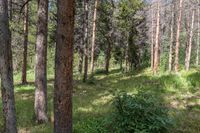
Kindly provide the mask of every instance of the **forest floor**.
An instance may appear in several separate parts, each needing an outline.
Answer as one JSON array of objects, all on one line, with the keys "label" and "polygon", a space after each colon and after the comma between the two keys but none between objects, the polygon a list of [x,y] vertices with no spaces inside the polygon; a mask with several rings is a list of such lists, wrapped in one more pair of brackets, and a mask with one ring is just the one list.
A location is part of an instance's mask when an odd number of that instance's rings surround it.
[{"label": "forest floor", "polygon": [[[170,111],[170,115],[176,120],[176,126],[172,128],[170,132],[179,133],[199,133],[200,131],[200,69],[196,68],[187,73],[183,71],[178,74],[163,73],[157,76],[153,76],[149,69],[147,69],[129,74],[124,74],[117,70],[112,70],[110,74],[106,75],[98,71],[95,76],[95,78],[91,80],[86,83],[82,83],[77,74],[75,76],[73,96],[73,113],[74,133],[98,133],[102,131],[100,131],[99,122],[106,118],[113,107],[111,103],[113,98],[118,92],[125,91],[129,93],[148,92],[153,96],[159,96],[159,101],[169,106]],[[29,84],[24,86],[19,84],[20,78],[19,74],[15,75],[15,97],[17,117],[17,121],[19,132],[24,133],[49,133],[53,131],[53,83],[53,74],[48,76],[48,113],[50,120],[50,122],[46,124],[38,125],[34,122],[33,116],[34,112],[34,74],[31,70],[28,74],[28,78]],[[0,132],[1,131],[3,124],[2,112],[0,111]],[[2,111],[2,105],[0,105],[0,109]]]}]

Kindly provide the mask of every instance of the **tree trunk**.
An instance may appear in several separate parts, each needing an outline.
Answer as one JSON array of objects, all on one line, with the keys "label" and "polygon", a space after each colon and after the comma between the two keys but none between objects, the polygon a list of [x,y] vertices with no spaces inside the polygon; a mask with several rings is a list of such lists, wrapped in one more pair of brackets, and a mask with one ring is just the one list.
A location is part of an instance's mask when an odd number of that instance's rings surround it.
[{"label": "tree trunk", "polygon": [[179,68],[179,55],[180,41],[180,33],[181,27],[182,13],[183,0],[180,0],[179,7],[179,12],[177,26],[176,41],[175,57],[175,72],[178,72]]},{"label": "tree trunk", "polygon": [[[111,40],[108,44],[108,46],[106,50],[105,61],[106,61],[105,64],[105,73],[108,74],[109,72],[110,61],[111,55]],[[111,39],[111,38],[110,37],[110,39]]]},{"label": "tree trunk", "polygon": [[47,45],[48,19],[48,0],[39,0],[38,7],[38,14],[37,31],[36,50],[36,57],[35,76],[35,109],[36,121],[39,123],[47,122],[48,121],[47,114]]},{"label": "tree trunk", "polygon": [[171,10],[172,10],[171,14],[172,12],[171,17],[171,22],[170,33],[171,31],[170,36],[170,43],[169,58],[169,70],[171,73],[172,69],[172,65],[173,55],[173,51],[174,37],[174,14],[173,7],[174,9],[173,4]]},{"label": "tree trunk", "polygon": [[186,50],[186,54],[185,67],[186,71],[189,71],[190,66],[191,52],[192,46],[193,32],[194,24],[195,10],[193,10],[192,13],[192,20],[190,28],[189,38],[188,45],[188,49]]},{"label": "tree trunk", "polygon": [[[83,71],[83,65],[84,61],[83,63],[84,59],[84,24],[82,24],[81,29],[81,38],[79,48],[78,47],[79,59],[78,70],[81,75]],[[81,2],[81,9],[82,7],[81,11],[84,12],[84,2],[85,1]],[[81,14],[81,17],[84,17],[84,14]],[[84,18],[83,20],[82,18],[83,22],[82,20],[81,23],[84,23]]]},{"label": "tree trunk", "polygon": [[92,43],[91,58],[91,72],[93,76],[94,70],[94,57],[95,53],[94,55],[95,51],[95,44],[96,30],[96,24],[97,14],[98,0],[95,0],[94,14],[93,18],[93,22],[92,37]]},{"label": "tree trunk", "polygon": [[5,128],[4,132],[9,133],[17,133],[16,121],[15,106],[14,93],[13,76],[12,57],[11,43],[11,39],[9,27],[8,10],[8,1],[6,0],[1,0],[0,3],[0,27],[1,31],[0,38],[0,67],[1,83],[2,99],[3,107],[4,127]]},{"label": "tree trunk", "polygon": [[189,54],[189,40],[190,36],[189,38],[190,34],[190,27],[189,16],[187,13],[185,16],[185,22],[186,36],[187,36],[186,40],[185,53],[185,70],[186,68],[186,64],[188,63],[186,63],[188,59],[188,54],[189,56],[188,52]]},{"label": "tree trunk", "polygon": [[57,17],[58,15],[57,37],[56,41],[57,43],[56,48],[55,69],[55,78],[54,99],[54,133],[72,133],[72,101],[73,79],[73,40],[74,26],[75,4],[75,0],[59,0],[57,4],[58,6],[58,10]]},{"label": "tree trunk", "polygon": [[[199,63],[199,51],[200,37],[200,29],[199,31],[200,25],[200,10],[198,6],[198,19],[197,24],[198,22],[197,27],[197,33],[198,31],[197,36],[197,43],[196,56],[196,64],[198,67]],[[199,4],[200,2],[200,1],[198,2]]]},{"label": "tree trunk", "polygon": [[[111,57],[111,53],[113,41],[112,38],[113,40],[113,35],[114,31],[113,31],[112,27],[109,28],[111,28],[108,34],[107,39],[108,43],[105,54],[106,54],[105,57],[105,73],[108,74],[109,73],[110,61]],[[112,22],[111,20],[111,24],[112,26]]]},{"label": "tree trunk", "polygon": [[105,54],[106,54],[105,57],[105,73],[107,74],[109,73],[110,61],[111,57],[111,53],[113,42],[114,35],[114,31],[113,27],[114,27],[113,23],[114,23],[113,17],[114,11],[114,5],[112,0],[111,0],[111,4],[112,8],[110,14],[109,13],[110,17],[108,21],[107,26],[109,30],[108,34],[106,36],[108,44],[107,47]]},{"label": "tree trunk", "polygon": [[[81,75],[82,73],[83,64],[84,50],[83,49],[85,48],[81,47],[79,49],[79,61],[78,70]],[[84,40],[83,39],[80,43],[81,46],[85,46],[83,44]]]},{"label": "tree trunk", "polygon": [[29,6],[28,8],[28,2],[25,6],[24,19],[24,36],[23,51],[23,58],[22,73],[22,84],[26,84],[27,82],[27,56],[28,40],[28,31],[29,33],[28,27],[29,15],[28,10]]},{"label": "tree trunk", "polygon": [[154,10],[152,6],[152,23],[151,28],[152,26],[152,33],[151,31],[152,36],[151,37],[151,68],[153,71],[154,63]]},{"label": "tree trunk", "polygon": [[160,41],[159,43],[160,28],[160,2],[158,2],[157,7],[157,16],[156,20],[157,18],[156,27],[156,31],[155,42],[154,57],[154,71],[153,71],[155,75],[157,73],[159,64],[159,55],[160,43],[159,45]]},{"label": "tree trunk", "polygon": [[83,82],[87,82],[86,81],[88,77],[88,53],[89,55],[88,50],[88,12],[89,14],[88,9],[88,0],[84,0],[84,47],[85,45],[84,52],[84,58],[85,56],[84,61],[85,59],[84,66],[84,73]]},{"label": "tree trunk", "polygon": [[9,11],[9,18],[11,22],[12,20],[12,0],[8,0],[9,7],[8,5],[9,9],[8,8]]},{"label": "tree trunk", "polygon": [[129,49],[128,50],[129,46],[129,43],[127,43],[125,49],[124,47],[125,55],[125,72],[127,73],[129,70],[129,66],[128,62],[129,62],[128,60],[129,56],[128,55],[129,51],[128,53]]}]

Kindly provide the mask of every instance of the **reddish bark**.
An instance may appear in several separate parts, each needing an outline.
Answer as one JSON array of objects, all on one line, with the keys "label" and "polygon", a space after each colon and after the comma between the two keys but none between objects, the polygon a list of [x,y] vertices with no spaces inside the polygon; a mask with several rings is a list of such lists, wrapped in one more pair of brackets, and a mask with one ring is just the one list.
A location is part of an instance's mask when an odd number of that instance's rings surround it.
[{"label": "reddish bark", "polygon": [[58,6],[58,12],[57,17],[58,15],[57,37],[56,44],[57,42],[56,48],[55,69],[55,80],[54,99],[54,132],[57,133],[72,133],[72,101],[73,79],[73,40],[74,26],[75,4],[75,0],[59,0],[57,4]]},{"label": "reddish bark", "polygon": [[94,68],[94,58],[95,48],[95,44],[96,30],[96,26],[97,12],[98,2],[100,1],[96,0],[95,1],[94,14],[93,19],[93,23],[92,38],[92,43],[91,58],[91,72],[93,76]]},{"label": "reddish bark", "polygon": [[175,71],[178,72],[179,68],[179,56],[180,42],[180,33],[181,27],[182,13],[183,0],[180,0],[179,7],[179,12],[177,24],[177,29],[176,38],[176,42],[175,57]]}]

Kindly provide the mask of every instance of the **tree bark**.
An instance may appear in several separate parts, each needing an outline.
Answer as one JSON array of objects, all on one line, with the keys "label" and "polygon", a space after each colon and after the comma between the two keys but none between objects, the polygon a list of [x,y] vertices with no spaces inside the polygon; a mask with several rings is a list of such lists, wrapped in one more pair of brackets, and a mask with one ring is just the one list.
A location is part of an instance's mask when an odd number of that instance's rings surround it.
[{"label": "tree bark", "polygon": [[[197,43],[196,56],[196,64],[198,67],[199,63],[199,52],[200,38],[200,29],[199,31],[200,25],[200,10],[199,7],[197,13],[198,11],[197,15],[198,13],[198,19],[197,24],[198,22],[197,27],[197,33],[198,31],[197,36]],[[199,1],[198,3],[200,3],[200,0]]]},{"label": "tree bark", "polygon": [[180,33],[181,27],[182,13],[183,0],[180,0],[179,7],[179,12],[177,24],[177,29],[176,38],[176,42],[175,57],[175,66],[174,69],[175,67],[175,72],[178,72],[179,68],[179,55],[180,41]]},{"label": "tree bark", "polygon": [[160,2],[158,2],[157,5],[157,16],[156,20],[157,18],[156,27],[156,31],[155,42],[154,57],[154,69],[153,73],[156,74],[158,70],[159,62],[159,55],[160,43],[159,45],[160,41],[159,43],[160,28]]},{"label": "tree bark", "polygon": [[4,127],[4,132],[9,133],[17,133],[16,121],[15,106],[14,94],[13,75],[12,57],[11,42],[11,37],[9,28],[8,9],[8,1],[6,0],[1,0],[0,3],[0,27],[1,31],[0,36],[0,67],[1,83],[2,99],[3,107]]},{"label": "tree bark", "polygon": [[89,14],[88,7],[88,0],[84,0],[84,47],[85,45],[84,50],[84,71],[83,82],[87,82],[86,81],[88,77],[88,12]]},{"label": "tree bark", "polygon": [[151,68],[153,71],[154,63],[154,10],[152,5],[152,15],[151,13],[152,17],[152,23],[151,28],[152,26],[152,30],[151,35],[152,33],[151,40]]},{"label": "tree bark", "polygon": [[186,68],[186,64],[188,63],[186,63],[188,59],[189,48],[189,44],[190,32],[190,28],[189,15],[187,14],[185,14],[185,22],[186,36],[187,36],[186,40],[185,53],[185,70]]},{"label": "tree bark", "polygon": [[110,61],[111,55],[111,46],[112,42],[110,37],[109,39],[111,41],[108,42],[108,46],[106,50],[105,61],[106,61],[105,64],[105,73],[108,74],[109,72]]},{"label": "tree bark", "polygon": [[27,56],[28,40],[28,34],[29,30],[28,27],[29,15],[28,11],[29,13],[28,8],[29,8],[28,6],[28,2],[25,6],[24,11],[25,9],[24,16],[24,36],[23,51],[23,57],[22,72],[22,84],[27,84]]},{"label": "tree bark", "polygon": [[90,43],[92,43],[91,58],[91,72],[93,76],[94,70],[94,57],[95,53],[94,55],[95,51],[95,44],[96,30],[96,25],[97,13],[97,9],[99,0],[95,0],[95,5],[94,9],[93,22],[92,37],[92,42]]},{"label": "tree bark", "polygon": [[79,52],[79,61],[78,70],[80,74],[82,74],[83,66],[83,62],[84,52],[84,48],[81,46],[85,46],[83,45],[84,39],[81,39],[80,45],[81,45],[78,52]]},{"label": "tree bark", "polygon": [[9,7],[8,11],[9,9],[9,18],[11,22],[12,20],[12,9],[13,11],[12,6],[12,0],[8,0],[8,6],[9,4],[8,8]]},{"label": "tree bark", "polygon": [[55,69],[55,79],[54,98],[54,132],[57,133],[72,133],[72,101],[73,79],[73,40],[74,26],[75,4],[75,0],[59,0],[57,4],[58,8],[58,12],[57,14],[58,18],[57,35],[56,44],[57,42],[56,48]]},{"label": "tree bark", "polygon": [[173,55],[173,51],[174,37],[174,13],[173,8],[174,10],[173,4],[171,10],[172,10],[171,13],[171,22],[170,33],[171,31],[170,36],[170,43],[169,58],[169,70],[171,73],[172,69],[172,65]]},{"label": "tree bark", "polygon": [[37,30],[36,51],[36,57],[35,76],[35,111],[36,121],[39,123],[47,122],[48,121],[47,114],[47,47],[48,21],[48,0],[39,0],[38,3],[38,13]]},{"label": "tree bark", "polygon": [[[79,57],[79,61],[78,68],[79,74],[82,74],[83,73],[83,69],[84,57],[84,26],[83,22],[84,24],[84,19],[82,19],[81,24],[82,24],[81,29],[81,35],[80,44],[78,48]],[[82,16],[80,17],[84,17],[85,16],[84,11],[84,1],[82,1],[81,4],[81,11],[84,13],[80,15]]]},{"label": "tree bark", "polygon": [[191,52],[192,46],[193,32],[194,24],[195,10],[193,10],[192,13],[192,20],[190,28],[189,36],[188,45],[186,52],[185,67],[186,71],[189,71],[190,66]]},{"label": "tree bark", "polygon": [[129,63],[128,59],[128,55],[129,51],[128,53],[129,44],[127,43],[125,48],[124,48],[125,62],[125,72],[127,73],[129,70],[129,68],[128,61]]},{"label": "tree bark", "polygon": [[108,21],[107,26],[109,30],[107,35],[106,36],[108,44],[105,52],[106,56],[105,54],[105,73],[108,74],[109,72],[110,63],[111,55],[112,46],[114,42],[113,43],[114,33],[114,24],[113,26],[114,22],[113,18],[114,12],[114,5],[112,0],[111,1],[111,8],[113,8],[109,10],[111,10],[110,12]]}]

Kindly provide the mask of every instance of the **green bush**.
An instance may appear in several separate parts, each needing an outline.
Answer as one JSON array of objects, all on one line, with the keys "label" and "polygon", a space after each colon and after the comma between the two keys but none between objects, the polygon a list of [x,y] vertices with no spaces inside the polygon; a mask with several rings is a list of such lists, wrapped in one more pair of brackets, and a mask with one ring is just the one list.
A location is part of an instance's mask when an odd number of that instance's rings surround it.
[{"label": "green bush", "polygon": [[167,132],[169,127],[172,126],[172,119],[170,119],[168,115],[168,111],[163,105],[158,102],[160,100],[153,99],[152,96],[146,95],[147,94],[141,95],[136,95],[134,96],[126,94],[122,94],[122,95],[117,96],[114,101],[115,110],[114,111],[113,123],[114,131],[120,133],[163,133]]}]

